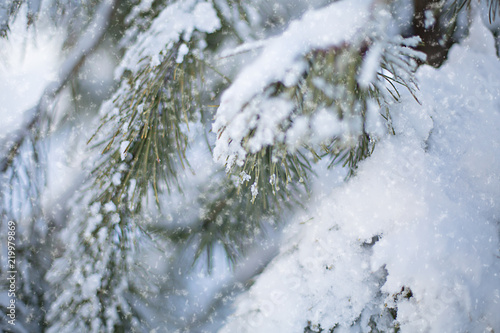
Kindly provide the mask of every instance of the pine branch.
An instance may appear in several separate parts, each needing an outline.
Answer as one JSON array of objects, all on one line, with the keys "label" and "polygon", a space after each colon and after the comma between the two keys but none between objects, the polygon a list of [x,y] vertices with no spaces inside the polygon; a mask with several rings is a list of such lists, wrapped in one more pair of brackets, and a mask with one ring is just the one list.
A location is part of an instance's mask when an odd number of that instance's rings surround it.
[{"label": "pine branch", "polygon": [[[50,330],[56,331],[62,327],[73,327],[83,330],[110,330],[118,328],[127,331],[141,326],[140,311],[136,311],[126,295],[142,292],[143,288],[135,285],[137,269],[136,264],[136,238],[145,238],[134,219],[140,211],[149,191],[153,189],[157,203],[162,189],[176,182],[177,163],[186,163],[185,152],[188,141],[187,132],[197,113],[196,103],[199,97],[197,82],[198,74],[202,69],[193,54],[204,31],[217,28],[217,21],[201,24],[183,21],[179,25],[165,26],[165,17],[175,20],[184,15],[188,17],[200,12],[211,8],[207,2],[179,1],[166,8],[152,24],[149,31],[139,36],[135,45],[128,49],[119,72],[122,83],[112,99],[102,105],[102,125],[91,139],[102,154],[94,161],[96,166],[89,176],[89,186],[82,190],[81,205],[91,208],[89,212],[84,212],[70,222],[63,234],[76,233],[77,237],[63,241],[69,245],[64,258],[75,258],[73,268],[60,267],[65,259],[59,260],[50,273],[54,286],[77,291],[69,295],[64,293],[58,294],[49,314]],[[148,46],[150,32],[155,36],[162,29],[169,29],[165,42],[159,48],[156,44],[157,55]],[[95,287],[96,293],[86,293],[80,282],[80,273]],[[71,309],[71,316],[61,316],[58,310],[62,305]],[[83,260],[86,264],[82,267],[77,263]],[[92,303],[91,312],[86,308]],[[201,31],[193,32],[194,27]]]},{"label": "pine branch", "polygon": [[188,143],[189,122],[196,121],[198,110],[197,102],[199,93],[196,83],[198,73],[202,72],[201,64],[189,54],[185,55],[185,61],[179,64],[175,61],[180,46],[185,44],[180,40],[167,54],[160,65],[155,67],[146,66],[134,76],[127,79],[115,95],[109,111],[103,118],[101,127],[90,141],[97,141],[96,146],[100,148],[103,155],[93,173],[98,184],[106,184],[110,174],[124,173],[119,190],[122,195],[133,186],[135,195],[130,197],[129,205],[139,208],[140,202],[146,195],[149,189],[154,189],[155,201],[165,186],[169,192],[171,186],[177,186],[177,170],[180,164],[183,168],[190,166],[185,156]]},{"label": "pine branch", "polygon": [[[48,332],[67,331],[71,328],[78,330],[97,331],[120,329],[127,331],[141,327],[142,318],[133,310],[134,306],[126,295],[143,290],[135,284],[138,271],[136,241],[141,233],[135,226],[132,213],[127,205],[118,202],[119,191],[115,186],[105,187],[103,192],[95,196],[88,192],[74,204],[82,210],[75,212],[76,217],[70,221],[67,227],[61,234],[61,242],[66,245],[64,256],[56,259],[47,277],[55,291],[61,288],[63,292],[56,292],[47,317],[49,324]],[[66,308],[71,315],[61,313],[60,307]],[[88,293],[89,288],[94,288]]]},{"label": "pine branch", "polygon": [[[42,122],[49,117],[51,105],[67,83],[75,74],[88,55],[92,53],[101,41],[108,28],[114,8],[114,2],[104,1],[99,7],[93,20],[74,48],[69,53],[59,70],[57,79],[46,86],[37,104],[23,113],[24,120],[20,128],[9,135],[4,145],[5,152],[0,160],[0,171],[4,177],[3,189],[0,194],[3,203],[7,203],[2,212],[5,219],[20,222],[18,234],[24,237],[23,243],[25,248],[19,247],[17,255],[20,263],[18,270],[20,277],[18,299],[20,309],[19,315],[27,320],[25,328],[34,332],[43,330],[46,324],[46,311],[40,311],[52,301],[48,291],[48,287],[43,279],[52,261],[50,255],[54,249],[53,241],[55,222],[46,216],[42,210],[42,204],[41,195],[45,181],[45,172],[41,155],[44,150],[39,143],[42,139]],[[16,202],[16,197],[23,198],[30,201]],[[27,221],[28,225],[24,226]]]},{"label": "pine branch", "polygon": [[9,140],[5,145],[6,147],[4,157],[0,161],[0,172],[5,172],[10,166],[17,155],[19,149],[29,135],[32,130],[36,130],[36,126],[40,120],[47,117],[51,103],[59,93],[65,86],[69,79],[73,76],[89,54],[91,54],[99,44],[104,36],[111,21],[111,18],[115,4],[115,0],[104,0],[97,10],[93,20],[88,26],[87,31],[82,35],[77,44],[68,55],[59,70],[58,78],[47,85],[37,105],[31,108],[24,113],[26,118],[21,128],[11,134]]},{"label": "pine branch", "polygon": [[[288,184],[274,184],[277,194],[260,195],[256,200],[252,200],[252,193],[246,177],[242,178],[235,176],[229,178],[224,176],[223,170],[216,170],[207,178],[211,179],[208,183],[197,189],[187,188],[189,195],[181,206],[187,205],[191,207],[190,211],[199,212],[199,214],[186,214],[182,208],[182,214],[176,213],[178,209],[168,206],[157,222],[144,225],[144,231],[154,239],[161,239],[171,244],[182,247],[192,258],[192,265],[199,261],[203,262],[210,273],[213,266],[214,253],[219,249],[223,250],[230,266],[234,267],[238,261],[246,256],[248,250],[252,248],[257,240],[266,238],[266,229],[280,227],[284,212],[293,210],[295,204],[301,205],[304,200],[305,194],[302,190],[302,185],[297,178]],[[258,187],[264,190],[270,188],[265,184]],[[269,175],[269,171],[262,170],[260,174]],[[195,195],[196,201],[192,202]]]},{"label": "pine branch", "polygon": [[[213,129],[219,134],[213,155],[225,164],[228,172],[234,175],[248,174],[259,189],[268,187],[268,192],[276,193],[267,183],[277,182],[286,183],[291,182],[289,168],[294,169],[297,180],[305,180],[311,163],[326,155],[332,156],[332,164],[342,161],[353,175],[359,161],[371,154],[378,134],[371,131],[373,119],[378,120],[380,109],[398,99],[398,86],[408,88],[412,94],[416,87],[412,74],[423,54],[411,49],[419,40],[414,38],[406,39],[387,36],[383,15],[384,9],[374,6],[365,15],[370,18],[365,22],[356,21],[343,27],[335,38],[329,36],[319,39],[326,27],[310,33],[313,43],[305,39],[299,42],[293,39],[302,35],[300,28],[302,23],[307,30],[318,25],[308,20],[322,21],[318,16],[305,17],[282,36],[267,44],[258,59],[244,71],[223,96]],[[262,176],[260,167],[266,163],[271,154],[270,175]],[[343,11],[335,7],[349,5],[340,3],[329,6],[331,15]],[[277,163],[280,157],[292,156],[291,163]],[[356,30],[355,37],[343,37],[343,29],[349,34]],[[287,51],[285,59],[278,56],[286,48],[293,49]],[[268,68],[270,73],[260,72],[261,68]],[[267,149],[272,153],[264,153]]]},{"label": "pine branch", "polygon": [[[119,190],[121,195],[131,189],[134,195],[129,196],[129,205],[134,206],[133,211],[139,212],[141,200],[146,197],[148,190],[152,189],[157,203],[159,202],[159,194],[164,190],[170,191],[171,187],[178,186],[177,177],[179,166],[184,169],[190,167],[185,155],[188,144],[189,127],[201,119],[201,85],[204,69],[203,50],[198,47],[203,44],[206,34],[216,31],[220,26],[216,13],[209,3],[198,1],[183,2],[177,1],[166,7],[152,23],[149,30],[140,35],[135,43],[128,49],[116,74],[121,77],[122,83],[112,99],[103,105],[101,125],[89,142],[95,142],[95,148],[99,147],[103,155],[93,171],[95,179],[101,185],[106,184],[110,174],[125,173]],[[208,19],[199,24],[194,18],[203,10]],[[152,46],[150,36],[163,35],[162,40]]]},{"label": "pine branch", "polygon": [[488,5],[489,9],[488,15],[489,21],[490,24],[494,22],[496,19],[497,14],[500,15],[499,6],[500,8],[500,0],[487,0]]}]

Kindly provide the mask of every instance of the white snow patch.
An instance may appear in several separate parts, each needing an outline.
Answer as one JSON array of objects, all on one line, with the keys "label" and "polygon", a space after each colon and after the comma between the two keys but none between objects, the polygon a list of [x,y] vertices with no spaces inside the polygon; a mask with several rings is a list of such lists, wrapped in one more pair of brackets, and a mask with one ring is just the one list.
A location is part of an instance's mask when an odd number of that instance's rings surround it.
[{"label": "white snow patch", "polygon": [[122,174],[119,172],[115,173],[112,177],[112,181],[113,185],[118,186],[121,184],[121,178]]},{"label": "white snow patch", "polygon": [[311,141],[315,144],[320,144],[325,142],[325,141],[342,134],[342,129],[340,121],[336,115],[332,110],[325,109],[323,108],[316,113],[313,117],[311,123],[313,136],[312,134]]},{"label": "white snow patch", "polygon": [[120,156],[122,161],[126,159],[127,154],[126,150],[128,149],[130,142],[125,140],[120,143],[120,149],[119,147]]},{"label": "white snow patch", "polygon": [[383,47],[380,43],[377,43],[371,47],[367,52],[365,59],[361,67],[360,76],[359,74],[358,82],[361,87],[366,88],[372,83],[380,66],[380,60],[382,55]]},{"label": "white snow patch", "polygon": [[[8,39],[0,38],[0,124],[0,140],[4,140],[13,131],[20,127],[23,121],[24,112],[36,105],[41,97],[46,86],[51,82],[56,80],[61,59],[60,54],[56,50],[60,50],[63,42],[63,35],[61,31],[53,31],[49,33],[42,28],[33,35],[33,29],[26,29],[26,13],[21,12],[11,27]],[[20,10],[25,12],[25,6]]]},{"label": "white snow patch", "polygon": [[86,299],[84,298],[90,299],[94,297],[97,293],[97,290],[100,286],[101,281],[101,277],[97,274],[93,274],[86,278],[82,285],[82,298]]},{"label": "white snow patch", "polygon": [[258,186],[257,183],[253,183],[251,186],[252,201],[253,200],[257,197],[257,196],[259,192],[258,190]]},{"label": "white snow patch", "polygon": [[424,18],[424,23],[425,29],[430,29],[436,22],[436,20],[434,14],[432,10],[427,10],[424,12],[425,20]]},{"label": "white snow patch", "polygon": [[106,213],[111,212],[115,212],[116,210],[116,205],[111,201],[110,201],[106,203],[103,208]]},{"label": "white snow patch", "polygon": [[189,51],[189,49],[186,44],[184,44],[184,43],[180,45],[177,56],[176,61],[178,64],[183,62],[184,57]]}]

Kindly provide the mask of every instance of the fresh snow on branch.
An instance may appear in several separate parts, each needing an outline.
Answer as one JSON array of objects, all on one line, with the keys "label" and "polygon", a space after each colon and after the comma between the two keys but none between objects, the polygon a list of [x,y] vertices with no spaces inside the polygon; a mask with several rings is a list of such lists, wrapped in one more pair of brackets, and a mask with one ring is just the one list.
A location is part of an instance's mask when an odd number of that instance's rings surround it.
[{"label": "fresh snow on branch", "polygon": [[[396,134],[384,136],[369,159],[361,163],[356,176],[309,207],[288,227],[280,254],[259,277],[249,292],[239,298],[235,312],[220,332],[303,332],[309,321],[312,329],[319,324],[326,331],[336,326],[335,332],[365,332],[397,330],[401,332],[496,332],[500,325],[500,285],[499,218],[498,199],[500,195],[500,133],[496,125],[500,122],[500,60],[496,57],[493,37],[476,18],[469,39],[452,48],[447,63],[438,69],[423,65],[417,73],[421,91],[418,104],[409,93],[402,93],[401,102],[390,107]],[[318,183],[326,180],[320,177]]]},{"label": "fresh snow on branch", "polygon": [[139,36],[137,41],[129,48],[115,74],[115,78],[119,78],[125,70],[129,70],[135,74],[140,69],[144,67],[144,62],[151,63],[151,65],[156,66],[160,64],[162,60],[162,56],[176,44],[179,40],[189,41],[192,34],[195,30],[206,33],[211,33],[222,27],[215,10],[210,2],[195,0],[181,0],[167,6],[152,23],[150,28]]},{"label": "fresh snow on branch", "polygon": [[[411,72],[417,67],[414,58],[422,58],[422,54],[407,47],[418,44],[418,38],[405,40],[398,35],[394,36],[389,33],[388,24],[392,18],[385,5],[366,0],[337,2],[319,10],[307,12],[302,19],[293,23],[283,34],[266,42],[259,58],[241,72],[235,81],[223,94],[213,127],[218,136],[213,156],[230,170],[234,164],[242,167],[248,154],[255,154],[267,146],[283,143],[292,152],[302,145],[317,146],[338,139],[340,148],[356,146],[358,138],[367,130],[378,128],[373,135],[385,131],[378,118],[367,116],[372,112],[377,115],[379,98],[386,95],[386,82],[379,73],[404,85],[412,85]],[[285,91],[295,87],[305,96],[301,106],[292,100],[297,95]],[[360,72],[353,86],[348,78],[356,75],[350,71]],[[320,102],[316,92],[325,96],[329,103]],[[328,67],[327,71],[314,67],[322,62]],[[365,116],[376,123],[365,127]],[[308,110],[300,112],[301,107]]]},{"label": "fresh snow on branch", "polygon": [[300,21],[293,22],[287,30],[281,35],[268,42],[260,57],[241,72],[235,81],[222,95],[221,104],[217,111],[216,119],[213,125],[213,132],[221,134],[216,143],[214,154],[215,159],[224,162],[228,159],[228,169],[237,160],[237,164],[242,164],[247,153],[241,141],[253,129],[258,126],[257,122],[263,117],[262,126],[270,126],[263,131],[263,135],[256,138],[251,152],[256,152],[264,145],[272,145],[276,131],[276,127],[286,118],[293,109],[293,105],[283,100],[270,98],[267,102],[258,99],[272,83],[283,81],[284,85],[291,86],[296,84],[306,69],[303,57],[313,49],[326,49],[330,47],[339,45],[354,38],[369,17],[369,7],[370,1],[364,0],[339,2],[321,10],[308,12]]}]

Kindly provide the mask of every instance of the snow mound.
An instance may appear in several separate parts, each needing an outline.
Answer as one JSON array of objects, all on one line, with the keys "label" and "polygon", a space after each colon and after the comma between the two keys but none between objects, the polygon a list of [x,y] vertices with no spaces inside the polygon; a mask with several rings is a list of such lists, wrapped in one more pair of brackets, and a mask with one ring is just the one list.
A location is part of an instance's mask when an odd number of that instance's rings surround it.
[{"label": "snow mound", "polygon": [[235,311],[220,332],[303,332],[309,321],[327,330],[337,325],[334,332],[370,332],[375,324],[381,331],[396,326],[403,332],[500,332],[500,250],[499,235],[500,211],[500,132],[497,127],[500,122],[500,60],[496,57],[492,36],[476,18],[469,39],[451,49],[447,63],[439,69],[424,66],[416,73],[420,84],[420,106],[409,94],[391,109],[396,135],[384,137],[376,147],[373,155],[360,165],[358,175],[309,208],[289,226],[280,254],[257,279],[252,288],[238,299]]}]

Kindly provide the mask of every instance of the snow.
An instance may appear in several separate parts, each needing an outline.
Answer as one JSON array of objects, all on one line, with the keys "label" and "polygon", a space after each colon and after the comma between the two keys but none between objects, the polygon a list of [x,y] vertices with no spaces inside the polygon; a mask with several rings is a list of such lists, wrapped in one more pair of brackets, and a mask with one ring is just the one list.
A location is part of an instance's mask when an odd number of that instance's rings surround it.
[{"label": "snow", "polygon": [[186,44],[183,43],[179,48],[178,53],[176,60],[176,63],[182,63],[185,55],[189,52],[189,49]]},{"label": "snow", "polygon": [[429,29],[433,27],[436,22],[433,11],[431,10],[426,10],[424,13],[425,17],[424,26],[425,24],[425,29]]},{"label": "snow", "polygon": [[380,57],[381,59],[383,49],[381,44],[377,43],[371,48],[367,51],[366,60],[363,62],[358,80],[359,85],[364,88],[367,88],[374,79],[378,69],[380,62]]},{"label": "snow", "polygon": [[125,159],[127,155],[127,150],[130,144],[130,142],[126,140],[125,140],[120,143],[119,153],[120,151],[120,156],[122,161],[125,160]]},{"label": "snow", "polygon": [[92,274],[91,276],[87,277],[85,281],[82,285],[82,297],[87,298],[91,298],[95,295],[97,294],[97,289],[100,287],[101,277],[99,274]]},{"label": "snow", "polygon": [[[369,14],[369,6],[372,2],[365,0],[355,0],[338,2],[320,10],[307,12],[301,20],[291,23],[288,29],[280,36],[269,40],[258,59],[244,69],[230,87],[223,93],[212,130],[217,133],[226,128],[222,133],[217,141],[214,151],[214,158],[219,161],[226,162],[229,168],[233,162],[242,164],[246,154],[240,143],[245,136],[256,126],[258,132],[261,126],[267,126],[268,119],[259,122],[259,126],[255,123],[257,115],[261,116],[269,114],[258,111],[266,109],[266,105],[260,105],[261,101],[255,101],[254,97],[263,93],[270,84],[285,80],[286,84],[293,84],[302,72],[301,58],[314,49],[325,49],[343,42],[353,40],[355,35],[364,27]],[[264,146],[273,142],[275,132],[262,129],[263,136],[255,135],[251,144],[251,151],[256,152]],[[275,108],[271,107],[272,121],[280,122],[290,114],[291,108],[285,104],[281,110],[277,104]],[[252,107],[244,108],[250,101]]]},{"label": "snow", "polygon": [[197,0],[182,0],[174,3],[165,8],[152,23],[150,28],[145,32],[138,36],[137,41],[128,49],[120,65],[115,72],[115,78],[119,79],[126,69],[135,74],[144,64],[144,58],[151,62],[153,66],[159,65],[165,52],[173,47],[173,44],[181,40],[188,41],[195,30],[206,33],[210,33],[215,31],[220,28],[221,24],[211,3]]},{"label": "snow", "polygon": [[383,136],[386,132],[387,124],[384,123],[380,115],[382,113],[379,106],[376,102],[370,100],[367,102],[366,119],[366,124],[365,131],[369,134],[371,139],[377,139]]},{"label": "snow", "polygon": [[[439,70],[423,65],[416,74],[421,90],[419,95],[420,105],[407,93],[402,95],[402,102],[390,108],[396,136],[385,135],[376,146],[373,155],[361,164],[356,176],[343,185],[333,189],[326,197],[311,200],[312,204],[290,224],[279,255],[258,278],[250,290],[237,299],[235,312],[219,332],[303,332],[309,321],[326,329],[339,325],[335,332],[370,332],[370,319],[380,324],[391,325],[392,320],[387,314],[386,307],[397,307],[397,319],[402,332],[484,332],[500,330],[500,262],[499,258],[500,136],[497,126],[500,121],[500,62],[496,55],[492,36],[476,17],[469,39],[452,48],[447,62]],[[412,292],[411,298],[400,296],[403,287]],[[326,181],[320,175],[318,182]]]},{"label": "snow", "polygon": [[115,173],[112,177],[112,181],[113,185],[118,186],[121,184],[121,180],[122,174],[119,172]]},{"label": "snow", "polygon": [[116,211],[116,205],[111,201],[107,202],[104,206],[104,211],[107,212],[112,212]]},{"label": "snow", "polygon": [[[283,93],[273,91],[275,86],[295,87],[305,74],[314,71],[307,62],[307,55],[314,51],[323,51],[335,48],[361,50],[366,43],[369,47],[357,76],[358,85],[368,93],[369,88],[376,87],[383,98],[392,99],[377,74],[382,71],[382,62],[388,59],[395,64],[394,74],[405,80],[410,80],[410,73],[416,65],[414,58],[422,58],[422,54],[405,46],[416,46],[419,37],[406,39],[390,33],[391,15],[383,4],[366,0],[336,2],[319,10],[307,12],[302,19],[292,22],[284,34],[258,44],[263,49],[259,57],[251,64],[245,67],[229,88],[223,93],[212,130],[218,134],[214,151],[214,159],[231,170],[234,164],[242,167],[248,154],[255,154],[267,146],[284,143],[289,152],[306,145],[316,150],[319,145],[338,138],[338,146],[353,147],[362,131],[362,107],[356,100],[353,106],[346,101],[346,86],[332,82],[328,74],[314,74],[308,77],[315,88],[336,101],[326,109],[310,96],[315,96],[314,92],[304,93],[304,114],[290,101],[292,92]],[[369,126],[379,136],[384,130],[378,118],[370,115],[369,120],[375,122]],[[347,71],[346,66],[342,69],[341,60],[336,60],[340,71]],[[346,54],[337,56],[351,57]]]},{"label": "snow", "polygon": [[311,130],[314,135],[311,137],[313,144],[320,144],[325,142],[331,138],[342,134],[342,129],[338,117],[330,110],[322,108],[312,117]]},{"label": "snow", "polygon": [[252,201],[253,200],[255,200],[256,196],[257,198],[258,192],[259,192],[257,183],[254,182],[251,186]]},{"label": "snow", "polygon": [[247,181],[251,180],[251,176],[246,173],[247,172],[242,171],[240,174],[240,181],[242,185],[245,182],[249,182]]},{"label": "snow", "polygon": [[214,8],[211,3],[207,2],[199,2],[195,7],[193,12],[195,25],[194,25],[197,30],[203,32],[210,33],[215,31],[221,27],[221,25]]},{"label": "snow", "polygon": [[125,20],[125,24],[129,25],[136,19],[137,19],[140,14],[146,12],[150,10],[153,4],[154,0],[141,0],[137,5],[132,8],[131,12],[127,16]]},{"label": "snow", "polygon": [[219,57],[221,58],[225,58],[234,56],[238,54],[244,53],[264,47],[267,43],[267,41],[265,40],[261,40],[257,41],[249,42],[239,45],[232,49],[225,50],[221,53]]},{"label": "snow", "polygon": [[[287,145],[293,151],[300,147],[304,140],[304,138],[310,136],[309,126],[309,122],[308,117],[304,116],[298,116],[294,121],[291,128],[287,131],[286,140]],[[336,124],[336,118],[333,118],[334,121],[333,126],[337,125]],[[319,117],[321,118],[323,114],[319,113]]]}]

